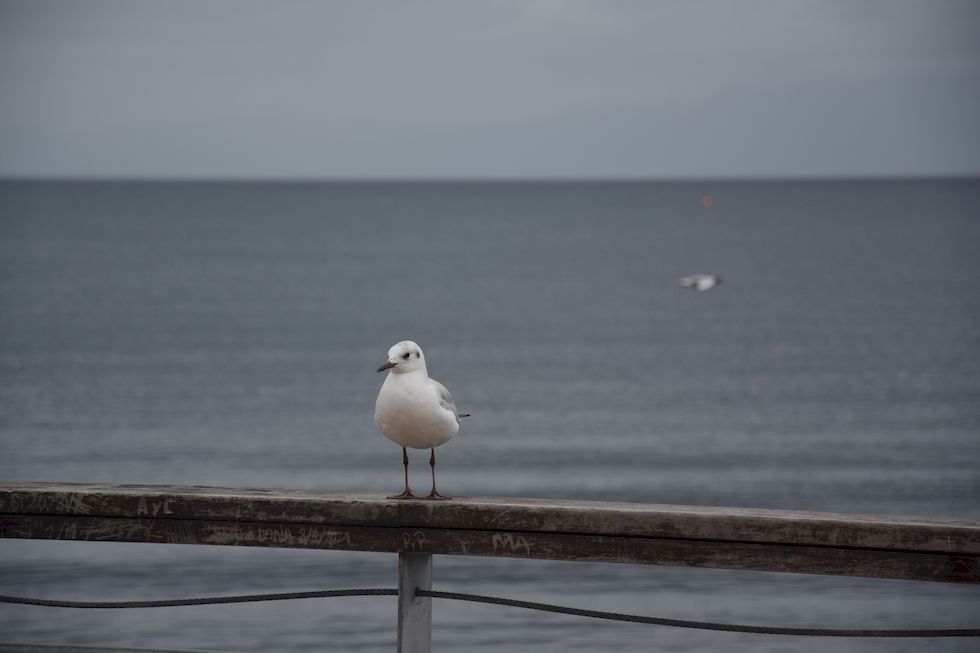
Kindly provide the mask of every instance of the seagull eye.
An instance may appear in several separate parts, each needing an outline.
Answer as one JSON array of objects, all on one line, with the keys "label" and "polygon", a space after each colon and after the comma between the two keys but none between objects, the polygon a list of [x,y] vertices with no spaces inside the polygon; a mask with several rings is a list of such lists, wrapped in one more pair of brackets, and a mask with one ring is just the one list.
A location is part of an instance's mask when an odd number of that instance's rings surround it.
[{"label": "seagull eye", "polygon": [[405,353],[402,358],[406,360],[407,360],[410,358],[410,354],[409,353]]}]

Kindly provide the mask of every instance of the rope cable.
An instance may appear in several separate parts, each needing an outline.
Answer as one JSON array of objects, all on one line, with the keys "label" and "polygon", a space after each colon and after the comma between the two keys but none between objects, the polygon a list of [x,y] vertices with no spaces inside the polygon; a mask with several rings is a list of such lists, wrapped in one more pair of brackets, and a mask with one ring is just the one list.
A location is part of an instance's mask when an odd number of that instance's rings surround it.
[{"label": "rope cable", "polygon": [[245,595],[218,597],[137,601],[94,602],[52,600],[0,595],[0,602],[48,607],[94,609],[152,608],[269,601],[354,596],[377,596],[398,595],[397,589],[371,589],[328,590]]},{"label": "rope cable", "polygon": [[436,591],[417,589],[415,595],[507,606],[570,615],[636,623],[718,631],[778,635],[807,636],[858,637],[949,637],[980,636],[980,629],[906,629],[884,630],[860,630],[776,627],[742,625],[692,621],[606,612],[509,599],[461,593]]},{"label": "rope cable", "polygon": [[[456,600],[506,606],[576,616],[635,623],[717,631],[774,635],[874,638],[926,637],[980,637],[980,629],[889,629],[885,630],[849,629],[794,628],[744,625],[694,621],[608,612],[472,594],[416,589],[415,596]],[[49,607],[95,609],[150,608],[321,598],[357,596],[398,596],[398,589],[369,588],[362,589],[328,590],[160,600],[101,602],[67,601],[0,595],[0,603],[8,603]]]}]

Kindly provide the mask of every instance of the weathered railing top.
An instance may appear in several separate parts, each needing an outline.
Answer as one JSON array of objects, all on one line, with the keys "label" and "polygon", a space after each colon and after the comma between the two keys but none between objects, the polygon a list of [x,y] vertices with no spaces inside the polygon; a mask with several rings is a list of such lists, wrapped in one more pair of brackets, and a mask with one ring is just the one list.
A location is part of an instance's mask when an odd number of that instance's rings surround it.
[{"label": "weathered railing top", "polygon": [[471,555],[664,564],[968,582],[980,582],[980,522],[951,520],[750,509],[507,498],[462,498],[446,501],[398,501],[374,494],[231,488],[8,482],[0,484],[0,534],[8,537],[243,545]]}]

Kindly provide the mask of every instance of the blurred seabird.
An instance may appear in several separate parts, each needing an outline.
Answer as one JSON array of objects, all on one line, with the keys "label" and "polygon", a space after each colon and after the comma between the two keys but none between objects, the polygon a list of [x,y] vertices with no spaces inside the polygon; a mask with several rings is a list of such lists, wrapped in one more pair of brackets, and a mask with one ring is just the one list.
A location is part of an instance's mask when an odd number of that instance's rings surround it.
[{"label": "blurred seabird", "polygon": [[679,284],[682,288],[693,289],[700,292],[709,290],[720,284],[722,280],[720,276],[705,274],[696,274],[679,279]]}]

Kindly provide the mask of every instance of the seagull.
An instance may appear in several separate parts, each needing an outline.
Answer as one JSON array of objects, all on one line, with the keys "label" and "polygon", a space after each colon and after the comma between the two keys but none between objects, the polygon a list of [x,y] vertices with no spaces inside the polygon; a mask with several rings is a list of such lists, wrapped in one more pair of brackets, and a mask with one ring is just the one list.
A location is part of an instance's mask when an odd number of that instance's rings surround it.
[{"label": "seagull", "polygon": [[679,285],[683,288],[694,289],[700,292],[710,290],[722,282],[721,276],[705,274],[696,274],[679,279]]},{"label": "seagull", "polygon": [[[384,435],[402,447],[405,478],[405,491],[401,494],[387,498],[394,499],[424,498],[433,500],[450,498],[439,494],[436,489],[435,476],[435,448],[449,441],[458,431],[460,419],[469,415],[459,413],[450,392],[440,383],[428,377],[424,355],[420,347],[413,341],[401,341],[389,348],[387,362],[380,366],[376,372],[388,371],[388,375],[378,394],[375,410],[375,421]],[[407,447],[418,449],[431,449],[430,465],[432,474],[432,490],[426,497],[416,497],[409,488]]]}]

